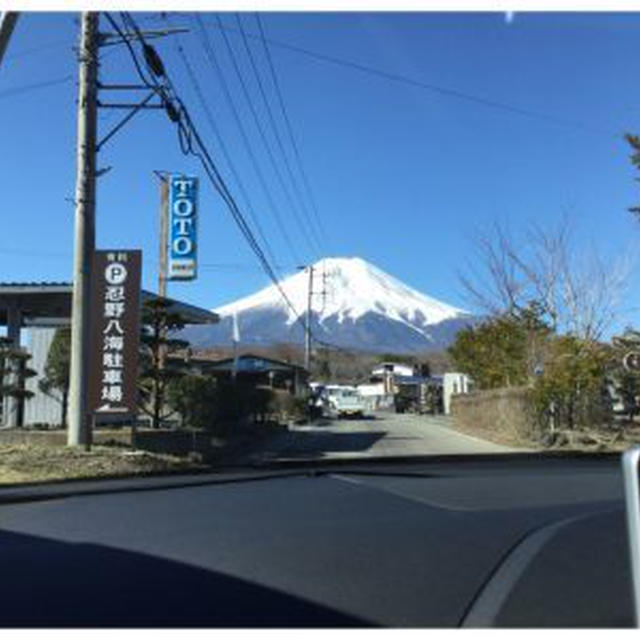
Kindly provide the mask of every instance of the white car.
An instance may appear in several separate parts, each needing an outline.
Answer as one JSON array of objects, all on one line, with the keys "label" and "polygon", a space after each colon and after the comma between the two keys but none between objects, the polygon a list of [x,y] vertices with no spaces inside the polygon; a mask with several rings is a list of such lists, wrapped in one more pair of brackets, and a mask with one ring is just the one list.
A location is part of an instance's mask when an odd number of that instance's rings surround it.
[{"label": "white car", "polygon": [[365,412],[366,407],[364,401],[355,388],[343,386],[327,386],[326,391],[330,413],[338,417],[349,416],[363,417]]}]

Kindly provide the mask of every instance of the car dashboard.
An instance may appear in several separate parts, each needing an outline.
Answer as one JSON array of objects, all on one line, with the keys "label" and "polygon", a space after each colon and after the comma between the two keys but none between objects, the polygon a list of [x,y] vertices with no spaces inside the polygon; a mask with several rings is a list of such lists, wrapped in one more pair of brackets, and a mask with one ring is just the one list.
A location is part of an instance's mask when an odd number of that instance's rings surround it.
[{"label": "car dashboard", "polygon": [[630,562],[619,456],[539,456],[497,455],[402,461],[386,460],[311,464],[293,463],[269,469],[229,470],[212,476],[77,483],[0,491],[0,625],[7,627],[439,627],[631,627],[634,623]]}]

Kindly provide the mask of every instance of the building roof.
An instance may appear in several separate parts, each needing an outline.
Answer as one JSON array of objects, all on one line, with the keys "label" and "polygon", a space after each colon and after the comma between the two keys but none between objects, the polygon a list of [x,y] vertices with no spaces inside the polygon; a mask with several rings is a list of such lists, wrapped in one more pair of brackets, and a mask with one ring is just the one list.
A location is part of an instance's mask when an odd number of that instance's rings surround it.
[{"label": "building roof", "polygon": [[[0,325],[7,325],[8,308],[16,305],[21,312],[23,320],[23,327],[50,327],[70,324],[71,310],[72,284],[67,282],[0,282]],[[211,311],[167,297],[166,300],[170,302],[169,311],[180,313],[186,320],[188,324],[213,324],[219,322],[219,316]],[[160,299],[159,295],[142,289],[141,298],[143,303],[149,300]]]},{"label": "building roof", "polygon": [[[302,366],[248,353],[238,356],[237,371],[247,371],[256,372],[274,370],[274,371],[283,370],[289,371],[294,369],[305,370]],[[217,360],[212,360],[206,363],[206,368],[211,371],[231,371],[234,366],[234,357]],[[201,358],[198,364],[205,364]]]}]

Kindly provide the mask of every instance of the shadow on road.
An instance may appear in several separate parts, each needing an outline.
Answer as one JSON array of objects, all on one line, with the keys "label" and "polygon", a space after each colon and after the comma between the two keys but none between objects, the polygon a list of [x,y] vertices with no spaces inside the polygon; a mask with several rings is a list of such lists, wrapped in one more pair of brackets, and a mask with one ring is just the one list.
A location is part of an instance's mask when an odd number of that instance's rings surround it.
[{"label": "shadow on road", "polygon": [[276,455],[288,458],[321,458],[328,454],[355,452],[362,452],[368,450],[378,441],[388,435],[386,431],[348,433],[301,431],[296,433],[294,443]]},{"label": "shadow on road", "polygon": [[0,565],[3,571],[0,586],[0,627],[259,627],[363,627],[371,624],[352,616],[280,591],[219,572],[141,553],[94,544],[74,544],[31,535],[0,531]]},{"label": "shadow on road", "polygon": [[319,427],[333,427],[338,426],[342,423],[348,423],[356,421],[359,422],[370,422],[374,421],[379,422],[383,421],[387,418],[376,415],[366,415],[361,417],[347,416],[340,418],[330,418],[328,417],[316,418],[310,421],[306,426]]}]

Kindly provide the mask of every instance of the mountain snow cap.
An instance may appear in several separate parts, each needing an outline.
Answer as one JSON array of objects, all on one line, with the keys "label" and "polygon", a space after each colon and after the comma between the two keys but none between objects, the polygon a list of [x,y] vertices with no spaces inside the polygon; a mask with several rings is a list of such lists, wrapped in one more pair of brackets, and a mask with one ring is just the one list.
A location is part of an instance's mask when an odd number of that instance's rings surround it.
[{"label": "mountain snow cap", "polygon": [[[421,293],[359,257],[345,258],[325,258],[313,264],[313,284],[311,310],[320,323],[332,317],[341,323],[347,320],[356,320],[368,313],[374,313],[403,323],[418,331],[424,326],[467,315],[466,312]],[[297,316],[306,314],[309,282],[309,273],[307,268],[291,275],[280,282],[280,286],[286,294],[297,313],[292,312],[275,285],[271,285],[249,296],[213,310],[222,317],[253,310],[276,309],[285,311],[289,325],[296,321]]]}]

